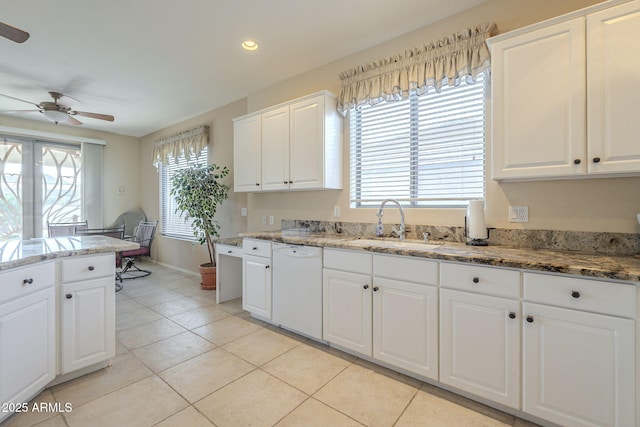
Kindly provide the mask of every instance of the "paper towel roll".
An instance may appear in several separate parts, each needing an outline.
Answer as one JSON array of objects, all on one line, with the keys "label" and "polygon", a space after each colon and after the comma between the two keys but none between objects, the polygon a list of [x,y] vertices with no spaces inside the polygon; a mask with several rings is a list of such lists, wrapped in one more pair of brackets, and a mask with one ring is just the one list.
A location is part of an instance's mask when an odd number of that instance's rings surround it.
[{"label": "paper towel roll", "polygon": [[484,200],[471,200],[468,205],[467,212],[467,221],[468,237],[474,239],[488,239],[488,232],[485,221],[484,206]]}]

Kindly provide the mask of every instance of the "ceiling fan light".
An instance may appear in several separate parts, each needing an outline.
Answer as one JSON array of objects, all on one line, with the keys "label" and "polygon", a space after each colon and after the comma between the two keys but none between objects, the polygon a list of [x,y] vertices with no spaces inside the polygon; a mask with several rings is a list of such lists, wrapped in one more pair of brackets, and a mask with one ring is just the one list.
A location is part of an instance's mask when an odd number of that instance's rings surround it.
[{"label": "ceiling fan light", "polygon": [[44,110],[43,113],[46,118],[53,122],[57,124],[58,123],[66,121],[68,117],[67,113],[65,112],[54,110]]}]

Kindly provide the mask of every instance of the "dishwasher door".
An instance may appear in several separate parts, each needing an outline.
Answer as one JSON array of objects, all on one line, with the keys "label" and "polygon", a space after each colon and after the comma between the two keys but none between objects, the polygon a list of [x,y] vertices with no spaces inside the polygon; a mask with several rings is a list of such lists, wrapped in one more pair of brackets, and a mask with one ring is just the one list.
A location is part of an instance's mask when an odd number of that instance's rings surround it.
[{"label": "dishwasher door", "polygon": [[322,340],[322,248],[273,243],[272,299],[272,321],[286,328],[318,340]]}]

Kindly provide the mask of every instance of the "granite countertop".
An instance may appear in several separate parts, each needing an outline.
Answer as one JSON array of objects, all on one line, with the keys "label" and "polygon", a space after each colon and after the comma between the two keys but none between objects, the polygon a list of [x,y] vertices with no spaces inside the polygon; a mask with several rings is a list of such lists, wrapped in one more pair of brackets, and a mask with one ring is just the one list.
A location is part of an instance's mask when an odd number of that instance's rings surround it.
[{"label": "granite countertop", "polygon": [[223,238],[216,241],[216,244],[221,244],[231,246],[241,247],[243,238],[241,237],[233,237],[231,238]]},{"label": "granite countertop", "polygon": [[12,240],[0,241],[0,271],[31,264],[42,261],[63,257],[125,251],[138,249],[140,244],[129,241],[103,236],[93,235],[91,236],[78,236],[25,240]]},{"label": "granite countertop", "polygon": [[616,256],[582,252],[532,249],[521,249],[503,246],[470,246],[460,243],[437,241],[423,242],[419,240],[375,239],[335,234],[313,233],[283,230],[285,231],[245,233],[243,237],[262,239],[276,242],[365,251],[419,257],[433,259],[539,271],[577,275],[595,278],[612,279],[625,281],[640,282],[640,259],[633,256]]}]

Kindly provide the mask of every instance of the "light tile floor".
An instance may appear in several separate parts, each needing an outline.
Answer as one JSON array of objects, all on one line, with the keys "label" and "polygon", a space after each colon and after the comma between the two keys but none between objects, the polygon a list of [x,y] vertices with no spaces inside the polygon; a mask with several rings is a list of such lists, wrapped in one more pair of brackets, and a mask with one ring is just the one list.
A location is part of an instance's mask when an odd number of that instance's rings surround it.
[{"label": "light tile floor", "polygon": [[215,291],[200,291],[198,278],[156,265],[145,264],[153,273],[150,277],[125,281],[123,290],[116,294],[116,324],[117,354],[111,367],[48,389],[35,398],[33,402],[70,403],[73,411],[65,413],[31,412],[14,415],[3,423],[3,427],[28,426],[111,427],[142,426],[232,426],[332,426],[533,426],[527,422],[309,340],[254,319],[242,310],[240,299],[219,305],[215,303]]}]

